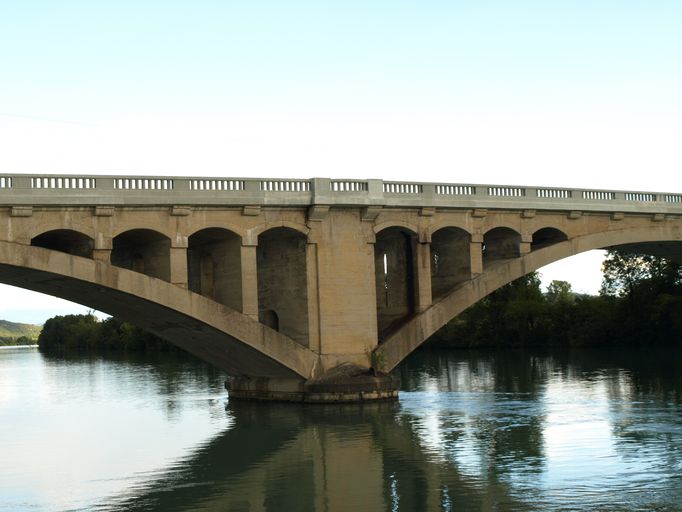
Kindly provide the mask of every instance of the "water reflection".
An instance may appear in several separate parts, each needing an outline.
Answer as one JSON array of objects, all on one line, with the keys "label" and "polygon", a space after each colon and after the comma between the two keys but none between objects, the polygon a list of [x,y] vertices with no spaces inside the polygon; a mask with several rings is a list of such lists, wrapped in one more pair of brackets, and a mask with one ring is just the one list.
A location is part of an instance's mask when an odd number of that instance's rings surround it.
[{"label": "water reflection", "polygon": [[[61,418],[55,403],[65,406],[73,422],[88,424],[88,429],[77,429],[82,437],[69,440],[67,429],[59,431],[68,452],[44,443],[32,463],[53,468],[70,464],[87,466],[88,476],[63,480],[72,487],[37,491],[47,475],[24,461],[30,435],[0,446],[14,466],[12,471],[0,469],[0,510],[42,509],[74,510],[245,511],[313,510],[317,511],[594,510],[682,510],[682,351],[633,351],[619,350],[554,353],[494,352],[420,352],[399,368],[404,388],[399,403],[313,406],[228,402],[222,387],[222,375],[194,361],[177,356],[110,360],[98,358],[42,358],[36,353],[11,361],[0,357],[0,382],[10,385],[0,392],[0,434],[4,421],[15,421],[32,408],[20,399],[22,374],[40,382],[24,389],[46,392],[44,424],[52,434]],[[29,491],[10,485],[30,477],[35,487]],[[93,411],[105,415],[106,422],[93,417]]]},{"label": "water reflection", "polygon": [[448,461],[431,457],[420,445],[420,437],[409,417],[402,413],[399,404],[384,404],[307,407],[303,406],[230,403],[227,410],[235,419],[234,426],[157,478],[152,484],[148,482],[128,495],[102,505],[100,510],[200,510],[204,511],[303,510],[335,511],[356,510],[453,510],[455,495],[457,509],[474,510],[491,503],[507,504],[509,509],[525,510],[529,508],[512,497],[504,485],[483,482],[462,474]]}]

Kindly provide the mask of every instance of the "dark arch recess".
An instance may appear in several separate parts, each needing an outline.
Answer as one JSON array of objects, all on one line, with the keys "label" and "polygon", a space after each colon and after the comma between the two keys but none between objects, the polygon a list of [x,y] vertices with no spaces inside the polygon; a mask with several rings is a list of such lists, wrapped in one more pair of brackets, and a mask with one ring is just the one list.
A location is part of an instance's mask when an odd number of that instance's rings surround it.
[{"label": "dark arch recess", "polygon": [[31,245],[34,246],[54,250],[81,257],[92,258],[94,246],[94,240],[89,236],[75,230],[63,229],[58,229],[45,232],[36,236],[31,239]]},{"label": "dark arch recess", "polygon": [[547,227],[536,231],[533,235],[531,247],[532,251],[536,250],[568,240],[568,238],[566,234],[560,230],[555,228]]},{"label": "dark arch recess", "polygon": [[520,256],[520,251],[521,235],[513,229],[505,227],[496,227],[485,233],[483,247],[483,259],[484,267],[489,264],[497,261],[514,258]]},{"label": "dark arch recess", "polygon": [[138,272],[170,282],[170,238],[156,231],[148,229],[133,229],[120,234],[113,239],[113,246],[111,254],[111,263],[116,266]]},{"label": "dark arch recess", "polygon": [[187,260],[188,272],[188,287],[192,291],[213,299],[220,303],[242,312],[241,246],[241,237],[233,232],[222,228],[207,228],[196,232],[189,237],[188,242]]},{"label": "dark arch recess", "polygon": [[288,336],[304,346],[309,346],[307,277],[307,237],[299,231],[285,227],[276,227],[261,233],[258,238],[257,257],[257,272],[259,319],[262,323],[271,327]]},{"label": "dark arch recess", "polygon": [[412,317],[416,311],[416,249],[417,237],[415,233],[403,227],[390,227],[376,233],[375,252],[375,275],[378,331],[380,340]]},{"label": "dark arch recess", "polygon": [[445,227],[434,232],[431,239],[431,260],[432,296],[434,300],[443,296],[456,285],[471,278],[471,264],[470,249],[471,235],[463,229],[454,227]]}]

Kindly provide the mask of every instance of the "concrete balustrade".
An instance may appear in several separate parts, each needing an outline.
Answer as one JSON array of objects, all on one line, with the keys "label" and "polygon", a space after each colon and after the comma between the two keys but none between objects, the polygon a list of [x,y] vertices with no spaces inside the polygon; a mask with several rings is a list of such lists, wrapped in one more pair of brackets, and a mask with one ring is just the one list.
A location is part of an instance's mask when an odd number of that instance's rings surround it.
[{"label": "concrete balustrade", "polygon": [[509,186],[499,185],[401,182],[374,180],[344,180],[321,178],[295,179],[126,176],[4,175],[0,177],[0,205],[18,206],[59,204],[63,202],[93,205],[148,204],[189,204],[194,205],[235,204],[297,206],[318,204],[343,206],[362,205],[437,207],[450,208],[500,208],[571,209],[587,211],[629,212],[648,211],[654,206],[659,213],[682,213],[682,194],[656,192]]}]

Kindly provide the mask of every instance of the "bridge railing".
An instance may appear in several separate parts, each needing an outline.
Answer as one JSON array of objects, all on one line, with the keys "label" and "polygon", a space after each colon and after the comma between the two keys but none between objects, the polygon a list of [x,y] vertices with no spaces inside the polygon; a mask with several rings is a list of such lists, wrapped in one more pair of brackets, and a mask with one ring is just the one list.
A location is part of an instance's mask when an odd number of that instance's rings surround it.
[{"label": "bridge railing", "polygon": [[0,174],[0,204],[8,206],[19,205],[55,205],[84,204],[100,205],[135,204],[204,205],[270,205],[303,206],[312,204],[406,206],[466,208],[518,208],[661,212],[682,213],[682,193],[585,189],[479,184],[404,182],[396,181],[316,178],[310,179],[129,176],[60,175],[46,174],[32,175]]}]

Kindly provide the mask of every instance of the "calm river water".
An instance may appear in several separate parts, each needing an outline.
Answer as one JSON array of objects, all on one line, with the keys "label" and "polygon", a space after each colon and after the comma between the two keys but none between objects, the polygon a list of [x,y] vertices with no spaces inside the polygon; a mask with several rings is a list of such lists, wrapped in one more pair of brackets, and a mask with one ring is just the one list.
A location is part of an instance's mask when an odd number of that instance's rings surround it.
[{"label": "calm river water", "polygon": [[543,354],[514,351],[484,352],[418,352],[401,367],[402,389],[400,402],[368,405],[306,406],[229,402],[220,373],[196,361],[171,355],[113,359],[44,357],[35,349],[0,349],[0,511],[82,510],[111,511],[560,511],[682,510],[682,351],[604,350]]}]

